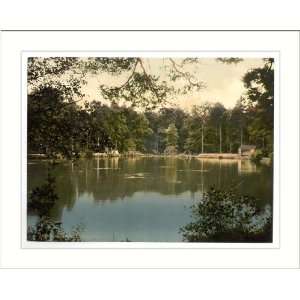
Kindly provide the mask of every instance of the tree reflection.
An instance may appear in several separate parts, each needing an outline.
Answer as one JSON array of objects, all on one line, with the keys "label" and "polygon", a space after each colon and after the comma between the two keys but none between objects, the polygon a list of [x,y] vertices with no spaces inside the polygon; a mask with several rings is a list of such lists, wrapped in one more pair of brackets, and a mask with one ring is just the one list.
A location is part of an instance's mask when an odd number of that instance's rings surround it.
[{"label": "tree reflection", "polygon": [[[159,157],[147,158],[140,157],[126,158],[114,158],[101,158],[86,160],[80,160],[74,165],[68,162],[63,162],[57,165],[53,174],[56,180],[56,189],[59,199],[51,210],[50,215],[54,220],[61,220],[64,209],[72,210],[78,199],[90,198],[97,203],[102,203],[106,201],[114,201],[132,197],[135,192],[157,192],[163,195],[177,195],[190,192],[192,196],[198,192],[203,193],[213,185],[222,190],[234,185],[240,194],[254,194],[258,196],[255,204],[262,209],[266,204],[272,202],[272,181],[271,170],[261,166],[258,172],[254,173],[248,172],[240,174],[237,161],[192,159],[180,158],[163,158]],[[37,162],[28,166],[28,192],[32,191],[35,187],[41,185],[47,175],[47,162]]]}]

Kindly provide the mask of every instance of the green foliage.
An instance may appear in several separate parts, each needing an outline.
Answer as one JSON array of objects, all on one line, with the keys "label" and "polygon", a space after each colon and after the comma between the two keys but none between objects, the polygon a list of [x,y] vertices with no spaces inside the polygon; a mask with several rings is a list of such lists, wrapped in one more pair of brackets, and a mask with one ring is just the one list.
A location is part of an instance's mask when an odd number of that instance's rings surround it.
[{"label": "green foliage", "polygon": [[248,127],[253,141],[262,149],[267,149],[269,153],[273,152],[273,140],[274,106],[274,70],[273,66],[274,62],[274,58],[264,59],[265,63],[263,67],[250,70],[244,75],[243,79],[244,85],[247,90],[245,96],[242,100],[242,104],[249,117],[249,123]]},{"label": "green foliage", "polygon": [[81,240],[80,234],[83,230],[83,226],[79,225],[74,227],[72,231],[68,233],[63,228],[61,222],[56,222],[48,217],[42,216],[38,222],[35,226],[29,226],[27,232],[27,241],[52,242],[80,242]]},{"label": "green foliage", "polygon": [[152,75],[149,75],[145,73],[142,74],[134,72],[129,80],[126,85],[119,87],[108,87],[104,85],[100,85],[100,90],[104,98],[105,99],[118,102],[121,101],[130,102],[133,106],[144,107],[150,109],[154,109],[166,103],[166,99],[168,95],[172,90],[171,88],[167,86],[165,82],[159,83],[158,78]]},{"label": "green foliage", "polygon": [[166,130],[166,146],[174,146],[172,147],[177,148],[178,136],[178,132],[176,127],[174,123],[171,123]]},{"label": "green foliage", "polygon": [[73,104],[64,104],[64,97],[61,91],[57,89],[48,87],[40,90],[35,93],[28,96],[28,138],[29,152],[45,153],[50,158],[56,158],[62,155],[67,158],[73,158],[78,156],[78,151],[74,142],[80,133],[80,126],[75,126],[74,122],[78,119],[79,108]]},{"label": "green foliage", "polygon": [[184,147],[187,152],[196,153],[205,152],[208,150],[206,144],[211,143],[216,143],[217,146],[217,141],[216,136],[211,137],[211,129],[214,124],[210,124],[210,119],[211,121],[214,111],[214,106],[209,103],[205,103],[202,105],[197,105],[193,106],[191,114],[186,120],[186,124],[188,135]]},{"label": "green foliage", "polygon": [[153,152],[160,153],[164,152],[167,145],[166,129],[172,124],[175,124],[176,129],[178,137],[177,142],[177,149],[180,153],[184,151],[184,146],[185,140],[187,136],[187,129],[185,125],[185,122],[188,115],[185,111],[175,107],[166,107],[161,109],[157,112],[145,112],[145,117],[147,118],[151,131],[151,133],[146,137],[145,142],[145,147],[148,152]]},{"label": "green foliage", "polygon": [[260,209],[256,206],[257,200],[252,197],[239,195],[232,191],[222,191],[211,188],[209,191],[204,193],[200,201],[196,204],[192,206],[192,210],[194,221],[181,228],[181,232],[183,236],[183,241],[194,242],[243,242],[247,241],[262,242],[272,242],[272,213],[271,208],[267,205],[264,209]]},{"label": "green foliage", "polygon": [[216,102],[210,109],[209,114],[209,120],[210,124],[216,127],[222,124],[224,121],[225,114],[226,110],[224,106],[220,103]]},{"label": "green foliage", "polygon": [[[164,108],[157,112],[138,112],[131,108],[120,107],[116,104],[110,107],[95,101],[87,104],[83,108],[74,104],[61,106],[63,102],[59,91],[49,91],[48,98],[40,94],[29,96],[28,129],[28,147],[29,153],[44,153],[50,158],[57,158],[62,157],[76,159],[80,153],[103,152],[107,149],[116,149],[120,152],[133,151],[163,153],[168,146],[175,146],[178,152],[201,153],[203,141],[203,152],[236,152],[242,141],[246,143],[253,144],[268,151],[268,153],[272,152],[272,140],[268,139],[269,135],[264,135],[264,148],[261,139],[256,138],[257,131],[251,129],[256,126],[251,115],[244,111],[244,107],[239,103],[231,110],[225,108],[218,103],[213,105],[195,106],[190,115],[179,108]],[[48,101],[51,109],[44,111],[39,109],[38,101]],[[53,109],[59,113],[54,114]]]},{"label": "green foliage", "polygon": [[51,88],[59,91],[67,101],[73,100],[74,96],[80,97],[84,95],[81,91],[81,87],[85,82],[83,78],[84,74],[78,75],[78,71],[77,71],[80,66],[80,62],[78,58],[72,57],[29,57],[28,60],[27,71],[27,75],[28,87],[29,95],[38,93],[39,91],[44,89]]},{"label": "green foliage", "polygon": [[[108,148],[117,149],[122,152],[130,150],[133,144],[138,151],[144,151],[144,140],[152,131],[147,120],[144,115],[129,108],[117,107],[109,107],[100,103],[95,101],[82,107],[71,105],[60,106],[62,99],[58,91],[50,91],[45,98],[39,95],[33,95],[29,97],[28,131],[28,143],[29,153],[41,153],[45,154],[50,158],[58,158],[62,157],[74,159],[79,157],[79,153],[101,152]],[[44,110],[47,105],[40,111],[40,106],[39,101],[43,101],[52,107],[48,110]],[[57,114],[53,112],[57,110]]]},{"label": "green foliage", "polygon": [[177,150],[176,146],[172,145],[170,145],[166,147],[164,151],[164,154],[169,155],[175,155],[177,154]]},{"label": "green foliage", "polygon": [[127,139],[126,141],[125,139],[124,145],[127,151],[136,151],[136,144],[134,140],[132,139]]},{"label": "green foliage", "polygon": [[263,151],[259,149],[257,150],[251,155],[250,159],[252,162],[257,164],[261,162],[261,161],[264,156]]},{"label": "green foliage", "polygon": [[[80,153],[101,152],[114,149],[120,152],[133,151],[163,153],[169,145],[176,147],[178,152],[198,153],[205,152],[237,152],[237,148],[242,144],[252,144],[265,151],[267,155],[273,152],[273,132],[274,72],[272,59],[266,59],[263,67],[249,70],[243,78],[246,92],[233,109],[225,109],[221,103],[196,105],[190,114],[176,107],[163,107],[173,92],[177,93],[171,83],[167,83],[156,75],[150,74],[143,58],[57,58],[29,58],[28,63],[28,153],[41,153],[52,159],[58,158],[77,159]],[[123,84],[113,87],[102,84],[100,88],[103,97],[110,101],[111,105],[104,105],[97,101],[78,105],[83,99],[82,87],[85,83],[85,77],[87,73],[99,74],[104,72],[112,76],[129,76]],[[182,88],[180,92],[197,90],[204,85],[183,68],[187,65],[200,63],[196,57],[180,60],[166,59],[166,70],[173,82],[180,80]],[[236,58],[219,58],[218,61],[225,63],[237,63],[242,59]],[[118,105],[122,100],[129,105],[123,106]],[[144,108],[143,112],[135,108]]]},{"label": "green foliage", "polygon": [[[65,92],[63,94],[69,98],[74,94],[82,97],[81,86],[86,84],[86,78],[87,74],[92,74],[97,75],[105,73],[109,76],[119,76],[127,78],[124,82],[116,86],[110,86],[106,84],[100,84],[99,89],[103,98],[116,103],[124,101],[133,106],[143,107],[147,109],[154,109],[167,103],[167,99],[172,95],[181,93],[185,94],[195,90],[197,91],[204,87],[203,82],[199,80],[192,74],[184,69],[185,65],[192,63],[195,65],[199,64],[197,60],[175,59],[169,58],[161,60],[162,68],[166,76],[163,76],[151,73],[151,70],[146,66],[147,60],[141,57],[91,57],[87,58],[69,57],[52,57],[48,58],[38,57],[32,57],[28,59],[28,76],[29,90],[35,92],[44,87],[53,87]],[[170,83],[177,80],[181,81],[181,86],[176,88]],[[168,77],[171,80],[167,83],[164,77]]]}]

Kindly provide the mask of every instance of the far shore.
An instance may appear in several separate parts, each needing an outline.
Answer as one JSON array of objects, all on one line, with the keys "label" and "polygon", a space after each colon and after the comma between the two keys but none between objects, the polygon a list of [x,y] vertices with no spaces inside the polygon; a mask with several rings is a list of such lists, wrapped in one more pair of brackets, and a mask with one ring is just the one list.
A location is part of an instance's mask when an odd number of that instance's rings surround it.
[{"label": "far shore", "polygon": [[[241,155],[233,153],[211,153],[191,154],[187,154],[183,153],[179,154],[160,154],[144,153],[138,152],[132,153],[119,153],[115,154],[107,153],[96,152],[91,155],[94,157],[104,158],[123,157],[130,158],[143,157],[164,158],[168,157],[175,158],[182,158],[189,159],[193,158],[200,159],[216,159],[223,160],[221,159],[238,160],[251,160],[249,155]],[[28,159],[47,159],[47,156],[44,154],[28,154]],[[270,163],[269,158],[265,157],[261,162]],[[80,157],[85,158],[84,154]]]}]

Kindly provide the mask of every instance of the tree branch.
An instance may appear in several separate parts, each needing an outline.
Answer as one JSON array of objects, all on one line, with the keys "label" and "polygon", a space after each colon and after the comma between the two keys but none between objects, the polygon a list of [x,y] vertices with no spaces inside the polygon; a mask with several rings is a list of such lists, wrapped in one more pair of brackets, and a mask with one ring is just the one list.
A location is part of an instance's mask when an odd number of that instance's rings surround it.
[{"label": "tree branch", "polygon": [[135,64],[132,70],[132,72],[130,76],[128,78],[121,86],[115,88],[117,89],[121,89],[125,87],[129,82],[132,78],[134,74],[138,63],[138,59],[137,59]]},{"label": "tree branch", "polygon": [[160,97],[153,85],[152,81],[150,77],[147,73],[143,65],[143,63],[140,57],[139,59],[138,57],[137,62],[139,62],[140,65],[142,69],[144,74],[146,77],[149,83],[149,86],[151,90],[155,95],[158,100],[160,100]]},{"label": "tree branch", "polygon": [[184,72],[178,69],[178,67],[183,67],[179,65],[171,58],[169,58],[169,60],[172,64],[175,71],[187,80],[189,84],[195,87],[201,88],[204,85],[200,82],[193,82],[192,80],[193,76],[188,72]]}]

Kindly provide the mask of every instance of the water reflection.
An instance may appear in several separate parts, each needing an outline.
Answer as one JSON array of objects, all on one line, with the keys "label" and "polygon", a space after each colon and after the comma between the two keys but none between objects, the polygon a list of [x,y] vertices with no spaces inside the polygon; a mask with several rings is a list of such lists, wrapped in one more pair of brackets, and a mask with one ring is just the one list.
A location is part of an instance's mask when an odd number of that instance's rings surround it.
[{"label": "water reflection", "polygon": [[238,170],[239,174],[248,173],[254,173],[258,171],[257,165],[248,160],[239,160],[238,163]]},{"label": "water reflection", "polygon": [[[54,170],[54,174],[57,180],[57,192],[60,200],[56,203],[51,212],[52,217],[70,226],[83,221],[87,223],[85,239],[105,239],[112,240],[112,231],[122,231],[122,240],[128,238],[135,241],[150,238],[154,241],[177,241],[182,240],[177,232],[179,228],[190,220],[189,206],[212,186],[221,189],[227,189],[231,186],[236,188],[238,192],[254,196],[259,199],[258,207],[263,207],[267,204],[272,205],[272,169],[264,165],[256,167],[249,161],[189,159],[181,158],[121,158],[117,157],[106,159],[98,158],[90,160],[81,160],[77,163],[65,162],[58,164]],[[43,183],[47,173],[47,161],[40,161],[33,164],[29,161],[28,168],[28,192],[33,188]],[[156,224],[161,224],[165,228],[158,228]],[[139,216],[144,216],[145,221]],[[164,226],[160,223],[164,220]]]}]

